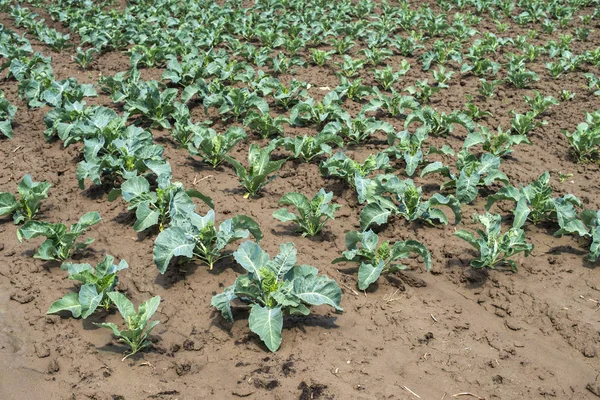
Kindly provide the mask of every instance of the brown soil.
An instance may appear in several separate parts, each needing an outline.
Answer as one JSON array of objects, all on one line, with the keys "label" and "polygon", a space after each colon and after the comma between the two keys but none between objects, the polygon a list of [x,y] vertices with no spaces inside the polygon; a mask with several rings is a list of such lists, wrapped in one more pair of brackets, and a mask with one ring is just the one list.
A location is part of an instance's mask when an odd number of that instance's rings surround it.
[{"label": "brown soil", "polygon": [[[379,232],[380,237],[395,240],[412,238],[423,241],[432,252],[434,267],[430,274],[414,259],[409,272],[381,279],[373,289],[365,293],[356,291],[356,269],[330,263],[344,248],[345,231],[358,229],[359,208],[354,193],[338,180],[322,178],[317,165],[288,162],[259,199],[244,199],[235,174],[226,166],[213,170],[174,145],[166,131],[155,131],[156,140],[164,145],[176,179],[213,197],[219,221],[243,213],[259,221],[266,236],[260,245],[273,255],[281,242],[293,241],[298,249],[299,262],[313,265],[340,283],[344,290],[343,315],[318,307],[310,317],[286,319],[281,349],[272,355],[248,329],[246,310],[236,309],[234,325],[227,324],[210,306],[210,297],[232,283],[241,270],[232,260],[219,264],[212,272],[196,260],[160,276],[151,258],[155,232],[136,235],[124,200],[109,203],[102,188],[78,189],[75,174],[80,146],[63,149],[60,142],[47,143],[42,136],[44,115],[49,109],[29,110],[17,96],[15,81],[1,81],[0,86],[12,104],[19,106],[13,140],[0,140],[0,191],[13,191],[24,174],[53,183],[49,199],[43,203],[41,218],[73,224],[84,212],[98,210],[104,220],[87,234],[97,240],[77,260],[94,264],[107,253],[128,261],[130,268],[121,272],[119,288],[137,303],[158,294],[163,300],[155,317],[161,322],[154,332],[152,350],[121,361],[123,346],[112,340],[108,331],[91,324],[102,320],[120,323],[118,314],[96,315],[85,321],[45,314],[50,304],[74,287],[55,263],[45,263],[30,257],[39,240],[19,244],[10,218],[0,221],[0,399],[142,399],[265,398],[288,399],[422,399],[480,398],[491,399],[592,399],[600,396],[600,281],[598,268],[585,262],[586,244],[569,237],[553,238],[554,226],[527,226],[526,235],[536,249],[530,258],[519,258],[519,273],[474,271],[468,265],[474,253],[453,234],[455,226],[425,227],[397,219]],[[551,170],[555,192],[576,194],[588,208],[600,208],[600,172],[597,164],[576,165],[571,159],[561,129],[573,130],[587,112],[598,109],[598,99],[586,91],[582,70],[552,81],[543,66],[544,56],[538,62],[541,81],[531,87],[558,98],[561,88],[578,93],[573,101],[554,106],[545,118],[549,123],[531,134],[532,146],[519,146],[502,167],[513,183],[527,184],[546,170]],[[316,239],[303,238],[271,217],[280,197],[292,189],[312,195],[322,187],[335,192],[334,200],[343,205],[338,217]],[[100,72],[106,75],[128,68],[128,57],[116,52],[103,56],[89,73],[78,70],[67,51],[52,55],[56,78],[76,77],[81,82],[95,82]],[[509,110],[524,111],[522,96],[533,92],[501,86],[495,98],[476,103],[494,114],[486,124],[507,126]],[[434,96],[434,107],[447,112],[462,107],[466,93],[476,95],[478,78],[455,73],[451,88]],[[312,67],[293,75],[314,85],[309,94],[318,97],[320,86],[336,86],[332,70]],[[359,159],[384,148],[383,137],[369,145],[348,149],[348,154]],[[417,58],[407,58],[413,67],[402,83],[406,86],[431,74],[422,72]],[[482,197],[463,210],[467,227],[472,227],[469,216],[485,209]],[[433,140],[458,148],[466,133],[458,128],[450,138]],[[599,26],[586,44],[574,43],[572,51],[578,54],[600,40]],[[415,180],[436,192],[439,177]],[[242,143],[232,154],[245,161],[249,143]],[[313,133],[313,128],[286,128],[286,134]],[[111,105],[110,99],[102,95],[88,103]],[[51,55],[51,51],[32,39],[35,49]],[[349,101],[346,106],[355,113],[363,106]],[[559,184],[558,171],[574,175]],[[384,118],[400,130],[403,120]],[[0,22],[11,27],[11,19],[3,14]],[[144,71],[146,79],[157,78],[156,72]],[[225,125],[213,117],[218,132]],[[509,207],[494,209],[509,216]],[[199,107],[193,114],[205,119]],[[405,57],[393,57],[392,65]],[[509,35],[523,34],[515,29]]]}]

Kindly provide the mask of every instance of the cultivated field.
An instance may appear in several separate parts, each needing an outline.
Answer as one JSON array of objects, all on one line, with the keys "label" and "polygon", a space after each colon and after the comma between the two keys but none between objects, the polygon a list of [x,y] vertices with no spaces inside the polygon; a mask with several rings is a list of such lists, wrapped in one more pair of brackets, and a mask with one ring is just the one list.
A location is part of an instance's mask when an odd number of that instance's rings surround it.
[{"label": "cultivated field", "polygon": [[85,2],[73,0],[18,2],[0,0],[0,91],[0,399],[455,399],[592,399],[600,397],[600,197],[600,10],[598,0],[540,0],[336,1],[314,0]]}]

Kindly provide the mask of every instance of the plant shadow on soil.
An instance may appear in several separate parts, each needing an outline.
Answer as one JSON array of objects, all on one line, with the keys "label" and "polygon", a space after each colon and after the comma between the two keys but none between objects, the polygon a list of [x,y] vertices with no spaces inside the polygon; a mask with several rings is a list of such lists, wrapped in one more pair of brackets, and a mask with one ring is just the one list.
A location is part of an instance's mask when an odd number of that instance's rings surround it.
[{"label": "plant shadow on soil", "polygon": [[427,183],[422,186],[421,187],[424,193],[429,194],[434,193],[438,193],[440,185],[439,184]]},{"label": "plant shadow on soil", "polygon": [[164,289],[168,289],[174,286],[178,283],[185,280],[188,275],[192,275],[198,270],[199,266],[196,262],[190,261],[185,262],[180,264],[178,261],[175,261],[170,263],[165,272],[162,274],[156,269],[157,275],[155,279],[155,283],[160,286]]},{"label": "plant shadow on soil", "polygon": [[[243,196],[246,194],[246,190],[242,187],[238,185],[237,187],[231,188],[223,189],[223,192],[232,195],[236,195]],[[264,197],[264,188],[262,188],[256,196],[254,196],[250,197],[254,200],[260,199]]]},{"label": "plant shadow on soil", "polygon": [[305,382],[303,381],[299,384],[298,389],[301,390],[301,394],[298,400],[307,400],[320,399],[326,395],[326,391],[328,387],[327,385],[311,382],[310,386]]},{"label": "plant shadow on soil", "polygon": [[296,238],[301,237],[301,233],[299,233],[297,225],[293,223],[285,224],[276,224],[279,229],[273,228],[271,229],[271,233],[276,236],[281,237],[287,237]]},{"label": "plant shadow on soil", "polygon": [[469,289],[477,289],[483,287],[490,278],[488,269],[476,269],[469,267],[464,270],[464,275],[466,282],[465,287]]},{"label": "plant shadow on soil", "polygon": [[225,171],[223,164],[225,161],[214,168],[208,163],[201,159],[195,158],[190,155],[185,160],[185,165],[190,167],[196,172],[200,171],[204,171],[223,172]]},{"label": "plant shadow on soil", "polygon": [[168,144],[174,147],[174,148],[178,148],[179,144],[169,136],[153,136],[156,143],[163,144]]},{"label": "plant shadow on soil", "polygon": [[158,226],[155,226],[148,229],[146,229],[140,232],[137,232],[137,242],[141,242],[148,238],[153,238],[155,239],[159,232],[158,231]]},{"label": "plant shadow on soil", "polygon": [[[51,271],[53,269],[60,268],[61,264],[62,266],[62,261],[54,260],[39,260],[44,262],[41,265],[42,268],[47,271]],[[33,248],[25,250],[20,253],[21,256],[24,256],[28,258],[33,258],[35,253],[37,252],[37,247],[33,247]],[[75,256],[71,258],[75,261]]]},{"label": "plant shadow on soil", "polygon": [[321,315],[317,314],[311,314],[307,316],[285,316],[283,329],[289,330],[293,328],[297,328],[301,331],[306,334],[307,332],[303,327],[317,327],[327,329],[327,330],[340,328],[336,323],[338,318],[334,316]]},{"label": "plant shadow on soil", "polygon": [[356,205],[353,203],[356,203],[355,196],[349,196],[349,198],[343,196],[344,192],[347,190],[347,186],[345,182],[341,181],[331,180],[327,179],[327,184],[324,185],[324,190],[327,192],[333,192],[335,196],[341,197],[348,201],[349,200],[353,202],[348,205],[350,207]]},{"label": "plant shadow on soil", "polygon": [[228,269],[234,270],[237,274],[243,274],[247,271],[231,260],[230,257],[225,257],[214,264],[213,269],[209,269],[207,265],[200,260],[189,260],[181,262],[177,261],[171,261],[164,274],[161,274],[157,269],[157,275],[155,279],[155,283],[165,289],[168,289],[174,286],[178,283],[185,280],[187,276],[195,274],[200,268],[206,268],[211,275],[219,275]]},{"label": "plant shadow on soil", "polygon": [[[297,328],[304,334],[309,333],[304,327],[318,327],[324,329],[336,329],[340,327],[335,323],[337,317],[324,316],[320,315],[311,315],[302,317],[288,316],[284,316],[283,329],[288,331]],[[235,341],[235,345],[246,344],[252,342],[264,352],[269,352],[269,350],[266,346],[260,339],[258,335],[252,332],[248,332],[248,334]],[[213,324],[231,336],[231,332],[224,327],[219,325],[217,321],[215,324],[213,318]],[[234,321],[241,319],[245,320],[248,318],[237,318],[234,313]]]},{"label": "plant shadow on soil", "polygon": [[556,246],[549,248],[546,254],[570,254],[575,255],[580,257],[590,254],[586,251],[579,249],[576,248],[571,245],[558,245],[560,246]]},{"label": "plant shadow on soil", "polygon": [[598,263],[596,262],[589,261],[588,259],[584,259],[583,262],[583,267],[589,269],[593,270],[598,268]]},{"label": "plant shadow on soil", "polygon": [[47,260],[49,261],[45,261],[42,265],[42,268],[49,272],[53,269],[60,269],[62,262],[61,262],[54,260]]},{"label": "plant shadow on soil", "polygon": [[[114,342],[118,339],[113,339],[112,341],[102,346],[95,347],[96,350],[100,352],[106,352],[110,353],[119,354],[121,359],[127,354],[125,354],[128,349],[128,347],[124,345],[121,345]],[[128,357],[124,361],[129,360],[137,362],[143,358],[143,353],[148,351],[148,349],[144,349],[135,354]]]},{"label": "plant shadow on soil", "polygon": [[[95,312],[87,318],[82,320],[82,325],[83,329],[87,331],[91,331],[101,329],[103,328],[95,324],[105,322],[105,320],[108,315],[112,315],[117,312],[116,308],[112,308],[106,311],[104,308],[100,308],[99,311]],[[66,313],[68,314],[63,315],[70,315],[70,313]]]},{"label": "plant shadow on soil", "polygon": [[129,226],[133,225],[136,219],[135,212],[131,212],[131,211],[126,210],[124,211],[119,213],[111,220],[121,225]]},{"label": "plant shadow on soil", "polygon": [[[485,268],[481,269],[476,269],[471,267],[468,261],[478,257],[479,253],[473,249],[466,249],[464,253],[468,253],[469,257],[459,258],[451,258],[446,261],[446,265],[448,269],[461,268],[462,272],[462,281],[464,282],[467,289],[477,289],[483,287],[489,279],[489,270]],[[495,269],[501,271],[505,270],[502,266]],[[511,269],[505,269],[508,271]]]},{"label": "plant shadow on soil", "polygon": [[102,185],[97,185],[93,184],[87,188],[83,189],[81,192],[81,194],[91,200],[100,200],[104,198],[116,187],[120,187],[120,183],[115,182],[111,182],[108,180],[102,182]]},{"label": "plant shadow on soil", "polygon": [[[86,247],[75,252],[70,258],[74,261],[78,262],[82,262],[84,260],[88,260],[99,254],[103,253],[102,252],[94,249],[93,247]],[[51,262],[56,262],[59,266],[63,263],[60,261],[48,261]]]},{"label": "plant shadow on soil", "polygon": [[[303,237],[302,233],[299,229],[299,226],[293,222],[277,224],[278,229],[271,229],[271,233],[276,236],[284,238],[288,238],[288,240],[296,239],[302,237]],[[312,242],[316,243],[333,241],[335,237],[331,231],[327,229],[326,225],[320,232],[313,236],[305,236],[306,239]]]},{"label": "plant shadow on soil", "polygon": [[[326,329],[336,329],[340,327],[336,324],[337,317],[333,316],[315,314],[311,314],[307,316],[292,316],[288,315],[284,316],[284,324],[283,329],[289,330],[293,328],[298,328],[304,333],[308,333],[303,327],[320,327]],[[215,309],[211,314],[211,325],[219,329],[231,337],[233,325],[238,321],[247,321],[250,313],[250,308],[247,304],[243,303],[238,300],[234,300],[231,307],[232,314],[234,322],[232,323],[224,319],[219,311]],[[246,342],[253,338],[250,337],[239,340]],[[250,333],[249,336],[254,336],[259,340],[257,335]]]}]

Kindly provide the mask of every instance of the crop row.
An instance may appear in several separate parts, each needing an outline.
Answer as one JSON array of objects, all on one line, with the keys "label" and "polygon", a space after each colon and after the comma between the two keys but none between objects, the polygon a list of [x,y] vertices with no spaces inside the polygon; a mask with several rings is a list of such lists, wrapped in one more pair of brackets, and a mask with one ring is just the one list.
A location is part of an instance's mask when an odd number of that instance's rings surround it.
[{"label": "crop row", "polygon": [[[527,186],[513,187],[500,165],[514,146],[530,143],[529,133],[543,124],[546,111],[560,101],[537,91],[523,100],[529,109],[525,114],[513,112],[509,128],[490,129],[482,123],[490,114],[468,99],[463,109],[447,113],[434,108],[432,98],[444,94],[455,74],[474,75],[480,78],[480,96],[489,99],[500,84],[524,89],[541,78],[529,67],[543,55],[551,59],[545,66],[552,79],[600,63],[600,48],[575,55],[568,49],[573,40],[586,41],[591,29],[583,28],[540,46],[528,42],[537,35],[504,38],[488,33],[471,42],[484,13],[488,13],[502,32],[508,18],[520,25],[541,24],[545,33],[568,27],[576,11],[594,3],[521,1],[522,13],[515,14],[514,1],[440,1],[441,6],[469,7],[477,10],[453,15],[374,2],[310,2],[259,2],[251,9],[233,10],[234,1],[221,8],[211,1],[187,4],[165,1],[159,8],[140,2],[124,13],[105,11],[102,6],[60,1],[48,8],[50,15],[76,32],[87,49],[78,48],[73,60],[84,69],[91,65],[95,55],[114,49],[128,49],[130,70],[101,78],[97,85],[123,112],[102,106],[86,106],[85,98],[98,95],[94,85],[80,84],[74,78],[55,80],[50,58],[34,52],[28,40],[2,27],[0,48],[8,78],[18,82],[18,93],[28,107],[52,106],[44,119],[46,140],[61,140],[65,147],[79,144],[83,159],[77,166],[77,178],[83,190],[86,181],[112,187],[107,200],[124,199],[136,217],[134,231],[157,230],[153,258],[161,274],[174,262],[197,258],[211,267],[229,255],[248,272],[211,300],[226,320],[234,321],[229,303],[237,299],[250,305],[249,326],[273,352],[280,346],[283,315],[308,315],[310,306],[327,304],[339,312],[342,293],[337,283],[308,265],[296,265],[296,250],[292,243],[281,244],[279,254],[272,258],[258,245],[263,236],[258,222],[239,214],[217,225],[211,197],[173,181],[171,167],[149,128],[168,129],[176,143],[214,168],[226,163],[234,169],[248,198],[258,197],[287,159],[318,163],[324,177],[342,179],[355,193],[361,205],[360,231],[346,232],[346,251],[332,262],[358,263],[358,289],[365,290],[383,274],[406,268],[398,261],[416,253],[430,269],[432,256],[420,241],[381,242],[373,230],[396,217],[431,225],[449,223],[444,207],[453,212],[455,225],[462,221],[461,205],[473,203],[482,188],[502,187],[487,199],[487,211],[498,201],[514,201],[514,223],[503,233],[499,215],[487,213],[473,217],[484,229],[454,233],[476,248],[480,255],[470,263],[475,268],[518,268],[512,256],[533,251],[522,228],[525,223],[553,222],[558,228],[555,235],[572,234],[590,238],[590,261],[600,257],[600,212],[585,209],[576,196],[553,197],[548,172]],[[129,300],[116,291],[118,271],[129,267],[123,259],[117,266],[109,255],[95,267],[67,262],[74,252],[92,243],[76,239],[101,219],[97,212],[87,213],[72,227],[35,220],[40,201],[48,196],[49,185],[26,176],[18,186],[19,198],[11,193],[0,193],[0,215],[13,214],[19,240],[46,237],[34,257],[61,261],[70,278],[82,282],[79,292],[66,295],[51,306],[49,312],[70,311],[73,317],[87,318],[96,310],[116,305],[128,325],[122,332],[115,324],[101,323],[132,348],[128,356],[149,345],[148,335],[157,322],[149,322],[161,299],[155,297],[141,304],[137,312]],[[301,234],[315,236],[338,211],[332,194],[322,189],[315,194],[287,193],[278,204],[296,207],[293,214],[287,207],[276,211],[273,218],[297,224]],[[58,52],[70,46],[70,37],[46,26],[31,9],[2,3],[18,26]],[[600,112],[586,113],[586,122],[565,133],[577,162],[595,161],[600,141]],[[310,63],[319,66],[332,65],[340,83],[319,101],[309,95],[310,84],[293,79],[286,85],[278,78]],[[406,59],[396,67],[377,68],[396,56],[419,58],[423,72],[432,69],[432,85],[426,78],[397,91],[412,66]],[[344,149],[363,144],[384,133],[389,147],[359,162],[347,156]],[[263,147],[251,143],[247,162],[240,162],[228,153],[247,136],[247,131],[271,142]],[[439,148],[427,144],[430,136],[445,137],[459,127],[468,133],[458,152],[446,145]],[[232,125],[220,134],[208,123],[193,123],[191,113],[199,103],[209,113]],[[421,177],[436,173],[445,178],[438,192],[427,197],[411,178],[419,169]],[[1,132],[9,138],[16,109],[3,99],[0,103]],[[142,79],[141,68],[165,66],[162,82]],[[314,128],[316,135],[286,136],[286,126]],[[204,216],[196,212],[195,197],[212,208]],[[345,108],[347,101],[363,105],[355,116]],[[589,90],[597,91],[599,79],[588,73]],[[282,7],[300,12],[301,19],[277,12]],[[384,117],[404,121],[399,133]],[[586,26],[597,19],[597,11],[581,18]],[[252,236],[232,253],[228,245]],[[376,85],[366,85],[368,66]],[[563,90],[560,100],[569,101],[574,94]],[[409,35],[391,35],[417,25]],[[350,54],[359,41],[361,50]]]}]

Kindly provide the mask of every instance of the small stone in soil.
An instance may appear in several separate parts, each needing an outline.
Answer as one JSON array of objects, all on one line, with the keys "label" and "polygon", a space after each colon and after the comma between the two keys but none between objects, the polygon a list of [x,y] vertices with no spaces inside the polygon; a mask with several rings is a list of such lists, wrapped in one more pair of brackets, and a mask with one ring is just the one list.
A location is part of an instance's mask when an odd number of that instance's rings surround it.
[{"label": "small stone in soil", "polygon": [[517,331],[521,329],[521,326],[515,321],[511,319],[506,319],[505,321],[505,325],[510,329],[514,331]]},{"label": "small stone in soil", "polygon": [[19,293],[15,292],[10,295],[10,299],[16,301],[21,304],[26,304],[34,300],[35,297],[30,293]]},{"label": "small stone in soil", "polygon": [[52,374],[57,373],[60,369],[60,367],[57,360],[55,359],[53,359],[49,362],[47,370],[49,374]]},{"label": "small stone in soil", "polygon": [[282,371],[285,377],[286,376],[287,377],[295,373],[297,371],[293,368],[294,366],[294,362],[290,359],[287,360],[287,361],[282,364]]},{"label": "small stone in soil", "polygon": [[425,337],[421,338],[418,339],[419,343],[423,344],[428,344],[434,337],[433,333],[432,332],[428,332],[423,336]]},{"label": "small stone in soil", "polygon": [[584,356],[588,358],[592,358],[596,357],[597,353],[596,348],[590,343],[589,343],[585,345],[585,346],[581,351]]},{"label": "small stone in soil", "polygon": [[257,378],[254,378],[253,383],[254,381],[254,386],[257,388],[263,388],[268,390],[272,390],[280,386],[280,385],[279,381],[275,379],[271,380],[265,380]]},{"label": "small stone in soil", "polygon": [[49,356],[50,354],[50,349],[44,344],[40,343],[34,343],[35,353],[38,358],[44,358]]},{"label": "small stone in soil", "polygon": [[201,350],[204,346],[201,344],[196,344],[195,341],[194,341],[190,339],[186,339],[183,343],[183,346],[184,350],[189,351],[197,351]]},{"label": "small stone in soil", "polygon": [[298,389],[302,391],[301,396],[300,394],[299,400],[303,400],[320,399],[325,393],[327,386],[322,384],[314,383],[309,386],[303,381],[299,384]]}]

